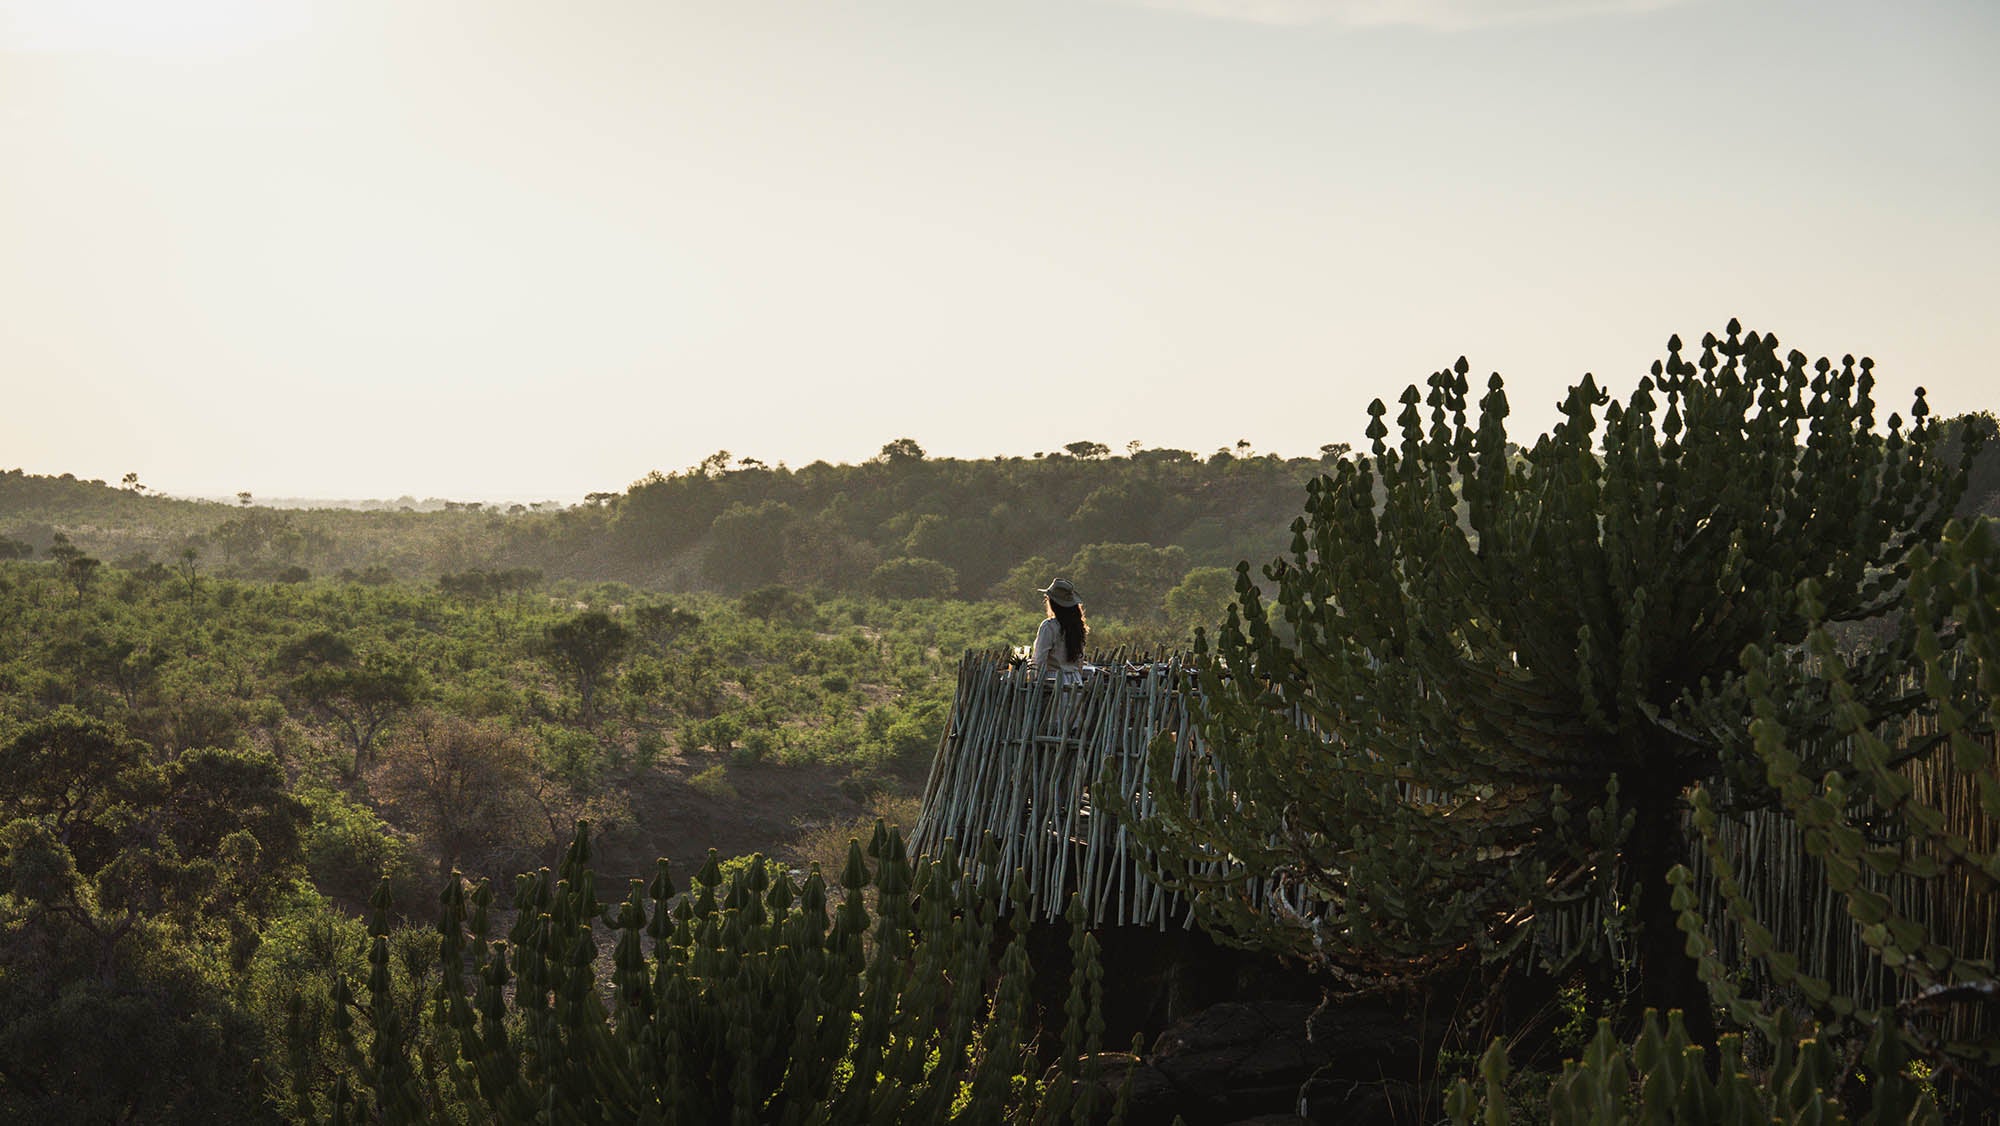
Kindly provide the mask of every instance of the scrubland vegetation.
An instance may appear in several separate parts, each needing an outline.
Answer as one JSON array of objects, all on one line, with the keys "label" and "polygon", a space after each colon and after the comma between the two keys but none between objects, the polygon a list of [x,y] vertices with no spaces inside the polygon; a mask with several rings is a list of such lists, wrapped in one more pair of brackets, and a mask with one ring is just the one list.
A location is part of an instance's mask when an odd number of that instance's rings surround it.
[{"label": "scrubland vegetation", "polygon": [[[1186,780],[1189,814],[1142,827],[1173,882],[1179,856],[1233,856],[1239,877],[1281,875],[1319,905],[1303,916],[1247,915],[1224,886],[1192,888],[1215,935],[1318,968],[1333,1002],[1393,990],[1458,1004],[1449,1043],[1417,1066],[1421,1113],[1463,1121],[1927,1120],[1992,1113],[1999,1055],[2000,805],[1992,728],[2000,687],[1992,419],[1876,418],[1866,363],[1812,366],[1734,328],[1690,361],[1677,352],[1623,400],[1585,382],[1551,435],[1510,443],[1500,385],[1476,395],[1462,367],[1373,410],[1372,449],[1309,460],[1076,444],[1037,459],[933,460],[906,438],[863,466],[774,467],[724,454],[569,509],[286,510],[149,497],[142,488],[0,473],[0,1112],[53,1121],[1102,1121],[1122,1110],[1105,1067],[1097,939],[1077,927],[1059,1012],[1033,1012],[1025,932],[1010,928],[1005,875],[902,851],[898,821],[942,732],[960,651],[1027,641],[1038,615],[1030,588],[1064,572],[1087,593],[1097,647],[1195,648],[1212,772]],[[1823,906],[1776,919],[1788,899]]]},{"label": "scrubland vegetation", "polygon": [[1198,568],[1231,568],[1241,558],[1264,558],[1281,547],[1303,483],[1335,460],[1339,446],[1312,460],[1252,454],[1246,446],[1201,458],[1182,450],[1136,449],[1115,458],[1100,443],[1078,442],[1047,456],[972,461],[928,458],[915,442],[902,438],[862,465],[813,464],[796,470],[718,452],[695,467],[649,477],[562,511],[444,501],[427,511],[270,508],[146,496],[135,476],[123,489],[71,479],[0,474],[0,534],[21,550],[47,551],[58,531],[93,556],[114,562],[172,565],[192,548],[209,572],[264,579],[336,578],[370,584],[464,576],[503,588],[532,574],[586,585],[621,580],[658,592],[738,595],[775,585],[827,596],[1025,600],[1023,592],[1059,570],[1096,594],[1092,610],[1103,617],[1184,627],[1215,606],[1181,597],[1181,614],[1169,624],[1166,595]]}]

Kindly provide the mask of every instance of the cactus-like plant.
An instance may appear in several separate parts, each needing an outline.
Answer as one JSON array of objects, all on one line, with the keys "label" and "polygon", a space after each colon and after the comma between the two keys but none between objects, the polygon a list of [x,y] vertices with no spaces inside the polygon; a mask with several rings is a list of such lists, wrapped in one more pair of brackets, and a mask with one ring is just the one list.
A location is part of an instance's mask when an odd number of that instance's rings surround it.
[{"label": "cactus-like plant", "polygon": [[[367,1005],[336,986],[338,1038],[366,1088],[357,1098],[342,1084],[322,1114],[399,1121],[471,1120],[503,1123],[801,1123],[1086,1121],[1093,1100],[1069,1095],[1083,1069],[1070,1060],[1046,1086],[1061,1093],[1046,1103],[1036,1076],[1025,930],[1018,927],[995,973],[991,953],[1004,908],[993,876],[968,877],[951,847],[938,859],[908,857],[899,831],[878,829],[871,868],[858,841],[840,878],[845,899],[829,919],[825,880],[815,866],[801,888],[757,862],[725,879],[713,856],[695,877],[693,892],[670,908],[676,885],[663,862],[652,882],[634,880],[616,905],[596,901],[587,827],[581,826],[560,868],[522,877],[515,896],[521,913],[505,942],[488,937],[486,884],[470,893],[456,877],[441,895],[436,969],[410,961],[406,975],[427,990],[421,1037],[406,1023],[389,970],[385,900],[378,903]],[[1071,1003],[1069,1052],[1094,1056],[1102,1036],[1101,989],[1091,942],[1083,941]],[[609,982],[597,980],[598,927],[615,930]],[[1025,886],[1017,880],[1010,918],[1025,919]],[[439,1044],[448,1059],[426,1060],[418,1047]]]},{"label": "cactus-like plant", "polygon": [[[1704,919],[1690,872],[1675,872],[1680,923],[1718,1004],[1739,1024],[1782,1044],[1783,1003],[1805,1008],[1819,1021],[1821,1038],[1894,1042],[1895,1050],[1925,1057],[1969,1099],[2000,1106],[2000,985],[1994,952],[2000,916],[2000,772],[1993,739],[2000,701],[2000,535],[1991,520],[1949,528],[1942,544],[1913,554],[1905,628],[1912,637],[1926,721],[1918,733],[1880,728],[1857,698],[1850,665],[1824,627],[1809,637],[1812,672],[1824,685],[1843,756],[1830,765],[1814,763],[1824,756],[1794,741],[1780,717],[1782,685],[1795,662],[1752,645],[1743,655],[1755,711],[1753,751],[1780,803],[1776,815],[1797,826],[1803,863],[1797,868],[1823,886],[1791,888],[1789,899],[1828,903],[1810,937],[1764,919],[1744,886],[1747,874],[1721,834],[1722,817],[1707,788],[1695,791],[1693,823],[1701,837],[1720,918]],[[1710,923],[1728,924],[1732,950],[1717,943]],[[1758,974],[1731,973],[1731,960],[1751,962]],[[1813,583],[1801,590],[1808,609],[1819,607]]]},{"label": "cactus-like plant", "polygon": [[[1777,1054],[1755,1074],[1747,1062],[1743,1037],[1732,1033],[1719,1038],[1712,1063],[1706,1048],[1691,1041],[1680,1013],[1669,1014],[1664,1029],[1656,1013],[1647,1012],[1641,1034],[1630,1044],[1620,1042],[1605,1019],[1581,1059],[1567,1061],[1547,1092],[1549,1126],[1657,1126],[1729,1123],[1895,1123],[1901,1126],[1939,1126],[1944,1118],[1927,1090],[1904,1073],[1906,1058],[1894,1037],[1877,1037],[1851,1060],[1826,1041],[1787,1034]],[[1509,1066],[1503,1042],[1495,1040],[1480,1061],[1481,1081],[1478,1091],[1468,1079],[1460,1079],[1447,1098],[1447,1115],[1454,1126],[1508,1126],[1517,1119],[1508,1100]],[[1852,1119],[1833,1091],[1835,1077],[1859,1062],[1876,1080],[1863,1101],[1866,1108]]]},{"label": "cactus-like plant", "polygon": [[[1677,340],[1626,400],[1617,403],[1588,376],[1566,395],[1560,423],[1525,450],[1507,441],[1508,402],[1497,374],[1475,404],[1464,361],[1403,393],[1395,443],[1384,403],[1370,406],[1372,449],[1311,484],[1290,553],[1264,568],[1269,600],[1244,564],[1236,604],[1218,638],[1198,644],[1200,730],[1213,755],[1141,834],[1164,853],[1163,878],[1199,893],[1198,908],[1224,933],[1313,959],[1360,980],[1377,981],[1533,948],[1548,956],[1590,956],[1614,920],[1639,963],[1636,1005],[1685,1010],[1697,1040],[1711,1040],[1704,991],[1678,929],[1666,874],[1690,855],[1683,820],[1693,784],[1730,777],[1735,802],[1773,802],[1750,765],[1750,708],[1737,655],[1750,642],[1788,648],[1805,640],[1810,616],[1796,585],[1816,578],[1822,616],[1837,623],[1880,618],[1902,598],[1910,548],[1935,541],[1955,500],[1964,465],[1941,463],[1921,390],[1909,415],[1877,426],[1870,361],[1814,362],[1734,323],[1689,361]],[[1894,681],[1902,666],[1886,656],[1856,668],[1852,704],[1874,722],[1918,706]],[[1258,915],[1232,882],[1270,876],[1300,892],[1317,910]],[[1827,721],[1804,697],[1777,712],[1798,731]],[[1186,859],[1232,861],[1222,878],[1197,877]]]}]

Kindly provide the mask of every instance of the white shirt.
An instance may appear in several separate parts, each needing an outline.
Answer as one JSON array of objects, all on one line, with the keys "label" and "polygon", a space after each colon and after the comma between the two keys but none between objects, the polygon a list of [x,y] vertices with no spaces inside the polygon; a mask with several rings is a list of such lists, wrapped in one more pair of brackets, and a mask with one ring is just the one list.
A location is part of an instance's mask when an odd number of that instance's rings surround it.
[{"label": "white shirt", "polygon": [[1028,666],[1042,676],[1060,676],[1067,682],[1075,682],[1081,678],[1081,660],[1073,662],[1065,659],[1066,649],[1061,622],[1049,616],[1041,622],[1032,648]]}]

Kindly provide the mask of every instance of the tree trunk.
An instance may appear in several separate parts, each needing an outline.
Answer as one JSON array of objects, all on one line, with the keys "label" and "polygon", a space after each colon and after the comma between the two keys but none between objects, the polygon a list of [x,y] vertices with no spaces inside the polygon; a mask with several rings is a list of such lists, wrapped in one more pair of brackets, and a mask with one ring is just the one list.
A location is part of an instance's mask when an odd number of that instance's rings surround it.
[{"label": "tree trunk", "polygon": [[1648,1007],[1663,1014],[1676,1010],[1683,1011],[1688,1035],[1697,1043],[1713,1047],[1716,1033],[1708,990],[1698,975],[1698,962],[1687,955],[1667,875],[1675,865],[1685,863],[1689,848],[1682,822],[1683,804],[1678,789],[1669,784],[1643,788],[1642,792],[1655,798],[1637,809],[1632,834],[1623,851],[1624,894],[1636,920],[1635,944],[1639,963],[1639,985],[1626,1016],[1636,1029],[1641,1012]]}]

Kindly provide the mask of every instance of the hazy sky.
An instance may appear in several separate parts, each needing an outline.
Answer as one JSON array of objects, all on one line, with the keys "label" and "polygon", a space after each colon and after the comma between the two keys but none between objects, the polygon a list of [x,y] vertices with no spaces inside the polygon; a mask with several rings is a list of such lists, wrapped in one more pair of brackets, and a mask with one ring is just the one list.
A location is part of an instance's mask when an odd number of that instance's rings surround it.
[{"label": "hazy sky", "polygon": [[770,461],[861,460],[903,435],[944,456],[1026,455],[1081,439],[1208,451],[1241,440],[1288,455],[1359,437],[1367,402],[1456,359],[1507,375],[1520,436],[1540,432],[1561,389],[1588,371],[1624,393],[1675,331],[1694,339],[1733,316],[1811,354],[1872,354],[1894,407],[1921,382],[1940,413],[2000,407],[2000,3],[1704,0],[985,0],[318,3],[314,0],[0,0],[0,468],[141,480],[171,494],[530,498],[611,489],[724,449]]}]

